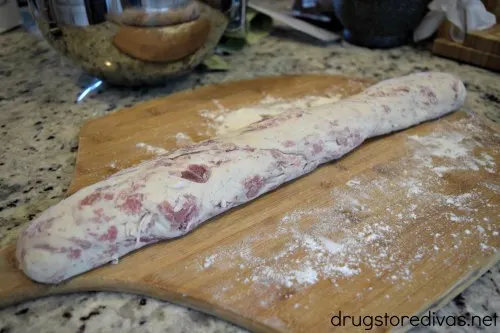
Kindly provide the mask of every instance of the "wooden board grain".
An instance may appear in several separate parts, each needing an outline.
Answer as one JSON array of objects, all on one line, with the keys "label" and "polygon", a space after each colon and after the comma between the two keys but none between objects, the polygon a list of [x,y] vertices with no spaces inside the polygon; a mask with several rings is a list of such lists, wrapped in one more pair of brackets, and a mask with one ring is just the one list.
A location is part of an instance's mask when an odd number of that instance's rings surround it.
[{"label": "wooden board grain", "polygon": [[488,69],[496,71],[500,71],[500,55],[481,51],[477,49],[465,46],[455,42],[442,38],[436,38],[432,46],[432,52],[445,57]]},{"label": "wooden board grain", "polygon": [[[82,275],[58,286],[47,286],[33,283],[15,267],[14,245],[0,251],[0,306],[48,295],[94,290],[104,290],[142,294],[195,308],[257,332],[286,332],[365,331],[365,327],[332,327],[330,317],[340,311],[348,315],[413,315],[436,309],[470,284],[500,258],[495,249],[500,246],[499,195],[500,182],[496,167],[500,162],[498,129],[475,116],[458,112],[436,121],[429,122],[401,132],[369,141],[339,161],[331,163],[252,202],[213,219],[187,236],[145,248],[125,257],[116,265],[109,265]],[[340,94],[345,96],[359,91],[371,83],[367,81],[332,76],[307,75],[267,78],[214,85],[141,104],[89,122],[82,128],[74,179],[69,193],[154,155],[136,146],[140,142],[166,149],[176,148],[175,133],[188,133],[196,142],[212,136],[215,132],[199,110],[233,109],[254,104],[267,96],[294,98],[310,95]],[[387,331],[390,327],[375,327],[374,331]],[[430,154],[434,149],[442,152],[443,156]],[[448,142],[454,149],[442,150]]]},{"label": "wooden board grain", "polygon": [[[465,36],[463,42],[457,42],[452,39],[450,32],[454,26],[450,21],[445,20],[438,30],[437,36],[432,45],[432,52],[439,55],[492,70],[500,71],[500,24],[496,24],[488,29],[477,31],[468,32]],[[497,22],[498,19],[500,4],[497,0],[485,0],[484,2],[488,11],[497,15]]]}]

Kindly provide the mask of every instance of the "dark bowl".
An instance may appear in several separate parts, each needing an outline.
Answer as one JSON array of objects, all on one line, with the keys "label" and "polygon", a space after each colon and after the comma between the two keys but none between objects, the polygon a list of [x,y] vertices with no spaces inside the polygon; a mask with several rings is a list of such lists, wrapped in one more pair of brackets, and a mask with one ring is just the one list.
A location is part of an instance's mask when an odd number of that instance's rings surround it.
[{"label": "dark bowl", "polygon": [[349,42],[354,44],[371,48],[387,48],[399,46],[405,44],[410,41],[414,30],[422,20],[427,11],[427,6],[430,0],[332,0],[335,8],[335,12],[344,27],[344,38]]}]

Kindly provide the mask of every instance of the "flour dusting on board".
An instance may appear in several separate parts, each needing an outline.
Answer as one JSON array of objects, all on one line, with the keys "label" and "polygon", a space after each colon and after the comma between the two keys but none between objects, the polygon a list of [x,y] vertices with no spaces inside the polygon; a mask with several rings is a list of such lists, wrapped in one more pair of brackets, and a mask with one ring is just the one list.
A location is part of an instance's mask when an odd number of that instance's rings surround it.
[{"label": "flour dusting on board", "polygon": [[176,140],[176,143],[177,147],[182,147],[193,144],[193,141],[191,137],[185,133],[181,132],[178,132],[175,136]]},{"label": "flour dusting on board", "polygon": [[[275,116],[287,111],[291,111],[298,108],[304,108],[322,105],[335,102],[341,100],[341,95],[335,94],[336,95],[318,96],[308,96],[300,98],[290,99],[283,99],[270,96],[265,97],[257,104],[237,109],[227,109],[217,100],[212,101],[216,109],[214,110],[202,110],[198,113],[205,119],[207,127],[211,130],[204,132],[199,131],[198,135],[203,136],[213,136],[215,130],[215,135],[221,135],[244,127],[268,117]],[[187,134],[183,132],[178,132],[174,137],[178,148],[184,147],[195,143],[193,139]],[[156,147],[142,142],[136,144],[137,148],[144,149],[153,154],[160,155],[167,153],[168,151],[160,147]]]},{"label": "flour dusting on board", "polygon": [[263,99],[257,104],[237,109],[231,110],[227,109],[219,102],[215,100],[213,101],[218,110],[201,110],[199,113],[207,122],[208,127],[214,129],[216,135],[221,135],[239,129],[268,117],[275,116],[287,111],[291,111],[295,109],[312,107],[336,102],[341,99],[341,95],[336,94],[328,96],[308,96],[300,98],[290,99],[286,100],[268,96]]},{"label": "flour dusting on board", "polygon": [[419,144],[421,148],[416,153],[416,158],[420,158],[423,163],[430,168],[433,158],[439,158],[455,162],[448,165],[440,165],[432,167],[433,171],[440,176],[447,172],[454,170],[480,170],[480,167],[485,167],[484,170],[490,173],[495,173],[495,163],[493,157],[483,151],[477,158],[472,153],[476,147],[477,143],[458,132],[449,132],[445,133],[434,133],[423,137],[414,135],[407,137]]},{"label": "flour dusting on board", "polygon": [[160,147],[156,147],[145,143],[143,142],[139,142],[141,143],[137,143],[136,146],[138,148],[144,149],[150,153],[157,155],[162,155],[167,153],[168,151]]},{"label": "flour dusting on board", "polygon": [[[370,168],[378,174],[375,180],[362,175],[348,180],[345,184],[335,187],[320,208],[298,208],[281,217],[274,226],[246,238],[237,245],[223,246],[199,259],[199,271],[212,270],[238,269],[237,280],[214,286],[213,293],[216,298],[233,302],[235,295],[229,291],[237,284],[249,285],[256,293],[269,287],[304,289],[322,281],[328,281],[334,287],[349,277],[369,272],[378,279],[402,288],[413,279],[414,266],[425,260],[435,260],[435,254],[445,250],[459,257],[467,255],[459,245],[463,244],[475,251],[479,250],[490,254],[499,250],[490,244],[499,237],[497,206],[486,193],[498,193],[500,185],[489,182],[474,184],[462,184],[460,179],[447,179],[446,175],[452,171],[497,173],[497,166],[494,158],[484,150],[483,140],[488,140],[485,133],[468,118],[450,124],[455,130],[441,130],[421,136],[406,136],[404,149],[408,149],[408,156],[396,162],[381,166],[375,165]],[[424,231],[420,236],[409,239],[403,232],[414,224]],[[261,307],[267,307],[273,300],[263,292]],[[270,254],[266,248],[260,247],[261,243],[273,244],[274,252]],[[450,233],[448,227],[452,222],[460,232]],[[459,188],[458,194],[451,194],[450,188]],[[434,239],[430,247],[423,239]],[[479,209],[486,207],[480,212],[488,215],[477,217]],[[316,203],[304,203],[304,207],[313,207]],[[430,216],[439,216],[440,220],[431,220]]]}]

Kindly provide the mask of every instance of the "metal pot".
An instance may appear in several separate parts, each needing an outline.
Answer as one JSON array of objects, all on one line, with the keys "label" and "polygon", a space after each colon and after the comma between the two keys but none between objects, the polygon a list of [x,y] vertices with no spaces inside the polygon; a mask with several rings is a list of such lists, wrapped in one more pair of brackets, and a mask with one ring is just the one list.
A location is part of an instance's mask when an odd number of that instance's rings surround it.
[{"label": "metal pot", "polygon": [[[30,11],[43,35],[54,48],[72,60],[90,74],[113,84],[131,86],[145,85],[162,83],[173,77],[189,72],[210,55],[225,31],[245,31],[246,0],[205,0],[201,2],[193,0],[29,0]],[[194,4],[199,10],[198,14],[210,22],[210,32],[206,42],[202,47],[192,54],[176,61],[162,63],[143,61],[124,54],[113,45],[112,40],[123,25],[138,25],[142,28],[151,29],[162,29],[169,25],[180,24],[184,22],[163,22],[166,13],[182,12]],[[128,13],[133,13],[135,18],[140,17],[142,23],[115,20],[118,18],[126,18]]]}]

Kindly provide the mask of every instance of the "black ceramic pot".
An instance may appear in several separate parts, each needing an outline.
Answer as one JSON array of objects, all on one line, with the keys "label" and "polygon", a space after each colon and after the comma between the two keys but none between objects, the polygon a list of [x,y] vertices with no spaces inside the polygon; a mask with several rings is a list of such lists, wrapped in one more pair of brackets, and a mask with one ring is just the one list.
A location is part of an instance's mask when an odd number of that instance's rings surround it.
[{"label": "black ceramic pot", "polygon": [[388,48],[402,45],[408,42],[412,36],[414,30],[422,20],[427,10],[427,6],[430,0],[332,0],[335,8],[335,12],[344,27],[344,38],[351,43],[371,48]]}]

